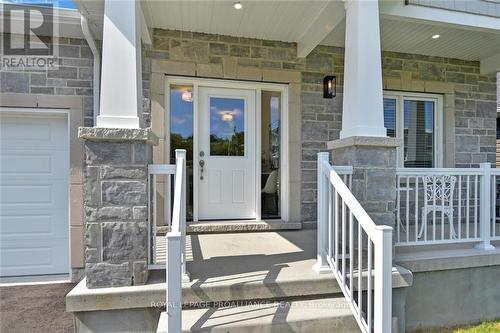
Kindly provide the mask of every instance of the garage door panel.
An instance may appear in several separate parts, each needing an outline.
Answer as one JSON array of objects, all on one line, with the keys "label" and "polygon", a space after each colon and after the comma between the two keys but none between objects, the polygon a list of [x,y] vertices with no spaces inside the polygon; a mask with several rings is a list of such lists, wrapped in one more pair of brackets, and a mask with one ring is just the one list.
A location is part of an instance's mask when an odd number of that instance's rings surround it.
[{"label": "garage door panel", "polygon": [[26,150],[22,151],[18,150],[9,150],[3,149],[1,162],[2,178],[16,179],[14,178],[24,179],[28,177],[38,178],[39,177],[48,177],[46,179],[67,179],[66,175],[68,171],[68,164],[64,163],[68,158],[68,151],[66,150],[55,151],[43,150]]},{"label": "garage door panel", "polygon": [[68,192],[67,185],[64,181],[59,181],[51,183],[40,181],[37,183],[30,184],[25,180],[17,184],[10,182],[4,185],[0,186],[0,192],[1,196],[0,201],[3,210],[16,209],[14,210],[48,209],[46,210],[67,208],[67,196]]},{"label": "garage door panel", "polygon": [[37,241],[40,239],[57,241],[57,239],[68,237],[68,229],[60,227],[60,223],[59,221],[67,219],[65,210],[61,210],[48,213],[45,211],[31,211],[24,214],[15,214],[15,212],[2,212],[1,218],[2,222],[0,228],[0,241],[13,240],[33,240]]},{"label": "garage door panel", "polygon": [[[20,149],[27,147],[43,147],[47,148],[60,147],[65,147],[64,143],[67,142],[68,138],[65,132],[67,127],[67,122],[66,118],[58,117],[50,117],[20,116],[11,114],[1,116],[0,133],[0,138],[2,141],[2,146],[6,146],[10,147],[14,146]],[[24,118],[20,123],[19,119],[22,117]]]},{"label": "garage door panel", "polygon": [[20,114],[0,112],[0,276],[11,276],[56,274],[69,273],[69,216],[68,212],[69,144],[66,118],[41,115]]},{"label": "garage door panel", "polygon": [[68,262],[69,260],[67,247],[68,245],[68,238],[63,239],[59,239],[57,243],[52,240],[40,240],[36,242],[20,244],[18,241],[6,241],[2,242],[2,250],[0,256],[1,269],[0,274],[4,276],[35,275],[52,274],[60,274],[68,272]]}]

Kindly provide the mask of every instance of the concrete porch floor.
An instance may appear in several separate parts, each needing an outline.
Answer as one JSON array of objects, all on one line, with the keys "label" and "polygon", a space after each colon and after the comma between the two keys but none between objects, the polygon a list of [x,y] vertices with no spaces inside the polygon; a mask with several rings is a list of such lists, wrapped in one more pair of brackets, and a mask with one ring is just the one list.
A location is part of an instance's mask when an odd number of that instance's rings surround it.
[{"label": "concrete porch floor", "polygon": [[[316,230],[299,230],[295,231],[283,231],[244,233],[200,234],[187,236],[187,269],[192,281],[183,283],[182,290],[183,314],[185,331],[198,331],[236,332],[238,327],[253,327],[257,332],[268,325],[277,325],[287,332],[295,331],[292,327],[303,327],[305,319],[310,324],[329,329],[314,329],[309,331],[328,331],[332,327],[343,328],[345,332],[358,332],[357,326],[333,274],[317,274],[312,268],[316,260]],[[74,312],[83,321],[99,322],[98,314],[106,312],[102,310],[120,310],[125,319],[134,311],[148,311],[152,317],[158,316],[165,305],[165,269],[153,270],[146,285],[110,288],[88,289],[83,281],[67,295],[67,311]],[[394,267],[392,276],[394,289],[412,285],[412,273],[400,267]],[[291,307],[284,310],[282,304]],[[97,317],[90,320],[93,313]]]},{"label": "concrete porch floor", "polygon": [[[316,230],[292,231],[187,235],[187,269],[192,280],[183,284],[183,303],[187,306],[195,306],[200,303],[234,300],[239,301],[266,299],[278,299],[322,295],[322,297],[342,293],[333,274],[317,274],[312,268],[316,259]],[[92,289],[87,288],[84,280],[67,295],[67,310],[73,312],[133,308],[148,308],[165,303],[165,269],[150,271],[150,277],[146,285]],[[411,285],[412,281],[411,272],[397,266],[393,271],[393,288]]]},{"label": "concrete porch floor", "polygon": [[[290,271],[292,267],[308,268],[312,271],[316,256],[316,230],[303,230],[301,231],[263,232],[251,233],[191,234],[186,237],[186,250],[188,270],[192,280],[214,276],[213,271],[220,275],[243,275],[248,272],[274,275],[279,269],[288,268],[284,271]],[[156,245],[156,254],[157,264],[165,264],[166,252],[166,245],[165,236],[157,236]],[[238,267],[243,263],[244,267]]]},{"label": "concrete porch floor", "polygon": [[188,235],[187,240],[187,269],[190,275],[191,281],[190,293],[183,294],[184,300],[188,302],[199,302],[229,300],[276,299],[286,297],[313,295],[332,294],[339,291],[333,275],[327,274],[317,275],[312,268],[315,262],[316,254],[316,230],[302,230],[296,231]]}]

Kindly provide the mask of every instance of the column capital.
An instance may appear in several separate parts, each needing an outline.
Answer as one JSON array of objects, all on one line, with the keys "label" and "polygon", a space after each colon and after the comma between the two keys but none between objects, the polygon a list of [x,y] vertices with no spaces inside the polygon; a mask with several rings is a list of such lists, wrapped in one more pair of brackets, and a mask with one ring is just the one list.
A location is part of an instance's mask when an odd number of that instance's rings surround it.
[{"label": "column capital", "polygon": [[159,144],[159,139],[150,128],[141,129],[115,128],[91,127],[78,127],[78,137],[83,140],[101,142],[120,142],[143,143],[155,146]]}]

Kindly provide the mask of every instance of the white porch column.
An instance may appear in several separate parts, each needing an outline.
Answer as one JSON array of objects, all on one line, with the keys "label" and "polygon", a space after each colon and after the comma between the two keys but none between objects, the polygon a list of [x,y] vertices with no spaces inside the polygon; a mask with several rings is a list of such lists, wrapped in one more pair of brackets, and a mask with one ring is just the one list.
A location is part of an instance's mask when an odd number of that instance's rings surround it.
[{"label": "white porch column", "polygon": [[340,139],[355,136],[386,137],[383,116],[383,98],[379,17],[378,0],[346,0],[345,4],[346,14],[345,49],[344,86],[343,108],[342,129],[340,133]]},{"label": "white porch column", "polygon": [[116,1],[112,0],[105,0],[103,35],[100,110],[96,123],[96,127],[122,128],[139,128],[139,116],[142,112],[142,81],[141,58],[141,24],[142,14],[139,1],[129,0]]}]

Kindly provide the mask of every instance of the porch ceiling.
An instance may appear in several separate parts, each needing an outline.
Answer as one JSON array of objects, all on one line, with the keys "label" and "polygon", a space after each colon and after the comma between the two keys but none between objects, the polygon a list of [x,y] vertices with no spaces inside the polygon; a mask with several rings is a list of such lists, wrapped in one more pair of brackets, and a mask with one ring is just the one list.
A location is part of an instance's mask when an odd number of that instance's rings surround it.
[{"label": "porch ceiling", "polygon": [[297,41],[303,33],[319,15],[328,3],[328,1],[254,1],[245,0],[241,1],[243,8],[239,10],[233,9],[233,1],[149,1],[145,3],[153,27],[159,28],[199,32],[244,37],[292,42]]},{"label": "porch ceiling", "polygon": [[[150,28],[168,29],[291,42],[298,42],[298,57],[306,56],[317,44],[344,46],[345,16],[343,2],[339,0],[254,1],[250,0],[240,0],[243,7],[240,11],[233,8],[233,0],[199,0],[187,1],[174,0],[170,1],[142,1],[145,21]],[[500,66],[500,19],[447,10],[405,5],[402,0],[380,0],[382,50],[481,61],[481,71],[492,72]],[[101,39],[104,5],[104,0],[75,0],[80,11],[88,16],[96,37]],[[438,33],[441,37],[435,40],[430,37]]]},{"label": "porch ceiling", "polygon": [[[462,28],[449,25],[439,24],[436,22],[413,22],[406,20],[402,20],[383,18],[381,20],[381,46],[383,51],[388,51],[454,58],[479,61],[490,57],[500,53],[500,30],[496,33]],[[345,19],[320,43],[324,45],[337,46],[343,47],[345,39]],[[432,39],[431,37],[437,34],[441,36],[437,39]]]},{"label": "porch ceiling", "polygon": [[[240,1],[243,6],[242,10],[233,9],[233,1],[227,0],[199,0],[187,1],[173,0],[171,1],[142,1],[144,13],[149,26],[154,28],[189,31],[252,38],[293,42],[298,40],[303,32],[312,24],[329,2],[328,0],[308,1],[303,0],[293,1],[254,1],[246,0]],[[102,38],[102,29],[104,6],[104,0],[74,0],[80,11],[89,17],[93,24],[94,32],[98,38]]]}]

